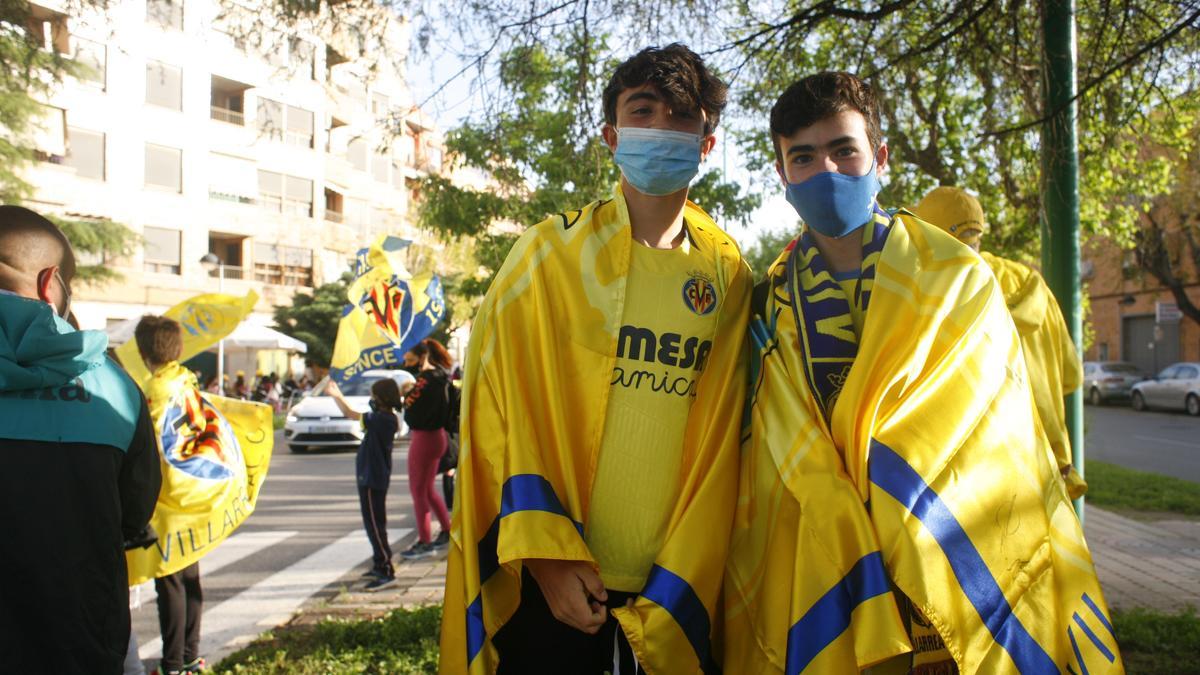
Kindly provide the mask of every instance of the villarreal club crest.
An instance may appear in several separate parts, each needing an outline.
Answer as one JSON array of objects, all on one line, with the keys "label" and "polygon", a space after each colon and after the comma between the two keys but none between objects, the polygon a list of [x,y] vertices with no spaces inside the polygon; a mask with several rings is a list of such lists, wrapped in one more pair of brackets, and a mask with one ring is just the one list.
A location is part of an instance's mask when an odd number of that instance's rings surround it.
[{"label": "villarreal club crest", "polygon": [[716,289],[708,275],[698,272],[693,272],[690,277],[683,285],[682,292],[684,303],[694,313],[701,316],[711,313],[716,306],[718,301]]}]

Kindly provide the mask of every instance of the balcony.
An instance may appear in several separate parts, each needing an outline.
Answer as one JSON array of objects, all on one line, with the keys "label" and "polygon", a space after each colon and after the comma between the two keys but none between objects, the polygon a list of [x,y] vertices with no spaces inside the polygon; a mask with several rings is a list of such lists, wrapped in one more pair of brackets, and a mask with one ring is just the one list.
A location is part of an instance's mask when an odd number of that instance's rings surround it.
[{"label": "balcony", "polygon": [[210,115],[211,119],[240,126],[245,126],[245,118],[244,113],[220,107],[215,105],[210,107]]},{"label": "balcony", "polygon": [[326,209],[324,212],[326,220],[330,222],[339,224],[344,223],[344,215],[343,213]]},{"label": "balcony", "polygon": [[[247,272],[246,268],[239,266],[224,265],[223,268],[224,279],[245,280]],[[215,278],[221,275],[221,268],[208,271],[208,276]]]}]

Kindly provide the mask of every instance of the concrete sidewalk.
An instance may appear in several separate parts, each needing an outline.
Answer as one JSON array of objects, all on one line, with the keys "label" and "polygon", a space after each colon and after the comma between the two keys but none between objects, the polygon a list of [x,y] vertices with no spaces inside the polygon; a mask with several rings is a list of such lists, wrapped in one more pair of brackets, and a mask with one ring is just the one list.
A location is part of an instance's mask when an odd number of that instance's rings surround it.
[{"label": "concrete sidewalk", "polygon": [[1135,520],[1089,505],[1085,512],[1085,532],[1107,600],[1111,606],[1122,608],[1146,607],[1157,610],[1175,612],[1189,605],[1200,609],[1200,520],[1165,520],[1149,522]]},{"label": "concrete sidewalk", "polygon": [[[1085,528],[1088,541],[1109,605],[1122,608],[1145,607],[1167,611],[1178,611],[1190,604],[1200,609],[1200,521],[1185,520],[1141,522],[1090,505],[1086,512]],[[372,618],[381,616],[393,608],[436,604],[442,601],[446,563],[444,554],[434,558],[397,564],[398,586],[371,594],[361,590],[366,583],[357,577],[366,567],[354,571],[308,602],[289,623],[301,625],[315,623],[328,618]]]}]

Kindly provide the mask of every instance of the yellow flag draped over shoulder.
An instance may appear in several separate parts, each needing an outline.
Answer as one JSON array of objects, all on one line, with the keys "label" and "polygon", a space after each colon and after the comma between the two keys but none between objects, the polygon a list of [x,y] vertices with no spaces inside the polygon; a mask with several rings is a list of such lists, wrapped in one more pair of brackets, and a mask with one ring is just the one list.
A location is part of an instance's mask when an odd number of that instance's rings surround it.
[{"label": "yellow flag draped over shoulder", "polygon": [[[521,559],[540,558],[594,562],[583,536],[614,366],[632,246],[627,207],[619,189],[614,197],[551,218],[529,229],[515,244],[476,315],[465,367],[459,482],[453,522],[442,630],[440,665],[441,673],[494,673],[498,665],[492,638],[514,613],[520,600]],[[613,610],[643,669],[650,674],[717,672],[712,638],[736,490],[739,416],[745,392],[744,326],[748,309],[749,273],[735,245],[697,206],[687,203],[685,219],[691,245],[716,262],[717,335],[691,405],[681,464],[681,492],[664,541],[644,589],[631,607]]]},{"label": "yellow flag draped over shoulder", "polygon": [[[179,360],[184,361],[202,352],[230,334],[253,309],[258,300],[257,292],[250,291],[243,297],[221,294],[204,294],[195,296],[168,309],[163,315],[180,323],[182,328],[182,348]],[[136,382],[145,383],[151,375],[142,360],[135,341],[131,338],[117,349],[116,353],[122,365]]]},{"label": "yellow flag draped over shoulder", "polygon": [[399,254],[411,242],[391,235],[381,235],[375,242],[358,252],[354,278],[348,289],[348,301],[339,324],[330,366],[330,377],[341,385],[372,368],[400,369],[406,351],[430,334],[444,313],[444,300],[440,278],[430,272],[413,276],[407,271]]},{"label": "yellow flag draped over shoulder", "polygon": [[1071,467],[1066,479],[1069,496],[1075,498],[1085,493],[1087,487],[1082,477],[1072,466],[1072,454],[1066,423],[1064,396],[1078,389],[1082,383],[1082,364],[1057,302],[1040,274],[1026,265],[982,251],[981,256],[991,269],[999,284],[1019,334],[1037,411],[1060,470]]},{"label": "yellow flag draped over shoulder", "polygon": [[789,247],[772,268],[751,324],[756,372],[749,417],[750,434],[742,460],[742,482],[726,583],[725,670],[731,673],[852,673],[913,650],[899,607],[906,598],[932,625],[962,673],[1123,673],[1104,598],[1084,539],[1036,416],[1018,340],[998,284],[977,255],[945,233],[912,217],[892,218],[883,250],[865,254],[864,267],[875,267],[862,336],[844,370],[835,371],[835,396],[824,398],[825,382],[811,377],[822,365],[809,363],[800,344],[818,344],[829,333],[806,313],[823,292],[817,282],[812,296],[788,293]]},{"label": "yellow flag draped over shoulder", "polygon": [[160,539],[148,548],[126,551],[130,585],[177,572],[197,561],[223,541],[253,512],[261,485],[266,477],[273,445],[272,412],[270,406],[199,393],[193,374],[176,362],[158,369],[144,386],[152,421],[160,440],[162,484],[151,524]]}]

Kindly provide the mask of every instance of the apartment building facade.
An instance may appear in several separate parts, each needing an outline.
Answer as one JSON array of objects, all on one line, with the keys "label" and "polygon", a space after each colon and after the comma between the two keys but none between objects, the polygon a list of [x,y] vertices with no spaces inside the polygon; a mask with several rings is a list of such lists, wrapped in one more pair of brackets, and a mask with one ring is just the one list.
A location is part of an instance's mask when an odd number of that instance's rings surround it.
[{"label": "apartment building facade", "polygon": [[[29,30],[49,48],[90,66],[88,75],[67,79],[48,101],[36,161],[25,177],[36,189],[30,207],[74,219],[108,219],[127,225],[142,238],[133,255],[86,262],[107,264],[122,275],[121,281],[77,288],[73,308],[82,327],[100,329],[147,312],[158,312],[197,293],[218,291],[241,295],[253,288],[261,298],[250,321],[270,325],[272,308],[345,272],[356,250],[383,231],[419,241],[422,236],[414,225],[416,185],[423,175],[442,170],[442,143],[436,127],[416,106],[404,79],[404,56],[408,50],[408,23],[390,16],[373,46],[312,30],[287,33],[246,29],[259,16],[254,7],[206,0],[126,0],[114,3],[104,15],[71,16],[50,0],[37,0]],[[222,264],[211,272],[200,259],[214,254]]]}]

